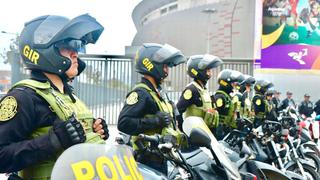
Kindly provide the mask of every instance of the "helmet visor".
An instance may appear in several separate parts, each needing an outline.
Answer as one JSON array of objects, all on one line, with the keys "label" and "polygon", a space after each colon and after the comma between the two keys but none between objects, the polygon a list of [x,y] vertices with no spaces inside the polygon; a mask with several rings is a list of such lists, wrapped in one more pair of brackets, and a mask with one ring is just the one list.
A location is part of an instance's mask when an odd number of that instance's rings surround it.
[{"label": "helmet visor", "polygon": [[202,60],[199,62],[198,67],[199,69],[203,70],[207,69],[211,69],[218,66],[222,64],[222,60],[219,58],[215,56],[206,54],[207,55],[204,55]]},{"label": "helmet visor", "polygon": [[48,43],[55,37],[58,32],[60,32],[69,21],[69,19],[59,16],[49,16],[41,23],[35,31],[34,34],[34,43],[37,45],[44,45]]},{"label": "helmet visor", "polygon": [[170,67],[172,67],[180,64],[185,62],[186,60],[186,58],[184,56],[181,52],[181,51],[170,45],[166,44],[163,47],[153,54],[152,60],[158,63],[166,64]]},{"label": "helmet visor", "polygon": [[231,78],[231,82],[235,82],[240,84],[243,80],[244,78],[243,79],[243,74],[241,72],[237,71],[235,71],[233,70],[230,76]]},{"label": "helmet visor", "polygon": [[55,44],[56,47],[59,48],[63,48],[77,52],[85,53],[85,43],[83,41],[79,40],[69,40],[67,41],[61,41]]}]

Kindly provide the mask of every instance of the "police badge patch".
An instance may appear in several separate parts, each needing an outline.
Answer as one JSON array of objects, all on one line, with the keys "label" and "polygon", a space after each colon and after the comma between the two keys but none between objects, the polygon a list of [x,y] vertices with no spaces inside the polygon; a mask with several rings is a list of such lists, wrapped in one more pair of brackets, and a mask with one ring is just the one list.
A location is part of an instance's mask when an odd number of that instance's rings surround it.
[{"label": "police badge patch", "polygon": [[133,92],[127,97],[126,102],[128,105],[132,105],[138,102],[138,96],[137,92]]},{"label": "police badge patch", "polygon": [[9,120],[13,117],[14,117],[17,112],[17,103],[16,99],[12,96],[8,96],[4,98],[0,104],[0,121],[5,121]]},{"label": "police badge patch", "polygon": [[256,103],[256,105],[260,106],[261,104],[261,100],[259,99],[257,99],[255,103]]},{"label": "police badge patch", "polygon": [[184,93],[183,95],[184,99],[188,100],[191,99],[192,95],[192,91],[189,89],[187,89]]},{"label": "police badge patch", "polygon": [[220,97],[219,99],[217,99],[216,103],[217,107],[222,107],[223,105],[223,101]]}]

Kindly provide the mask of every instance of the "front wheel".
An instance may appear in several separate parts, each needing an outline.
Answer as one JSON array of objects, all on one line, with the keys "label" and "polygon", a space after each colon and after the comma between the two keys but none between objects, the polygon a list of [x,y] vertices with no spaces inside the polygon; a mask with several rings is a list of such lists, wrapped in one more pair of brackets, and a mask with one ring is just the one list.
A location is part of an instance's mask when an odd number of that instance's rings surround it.
[{"label": "front wheel", "polygon": [[[320,180],[319,174],[317,173],[313,167],[305,164],[303,165],[303,169],[304,169],[307,180]],[[291,171],[296,173],[301,174],[301,172],[297,164],[295,164],[297,163],[293,164],[286,169],[289,171]]]},{"label": "front wheel", "polygon": [[315,171],[319,174],[320,174],[320,158],[314,153],[309,152],[305,154],[305,159],[310,162],[311,165],[315,167]]},{"label": "front wheel", "polygon": [[303,144],[303,147],[311,150],[314,151],[317,156],[320,156],[320,151],[317,146],[308,144]]}]

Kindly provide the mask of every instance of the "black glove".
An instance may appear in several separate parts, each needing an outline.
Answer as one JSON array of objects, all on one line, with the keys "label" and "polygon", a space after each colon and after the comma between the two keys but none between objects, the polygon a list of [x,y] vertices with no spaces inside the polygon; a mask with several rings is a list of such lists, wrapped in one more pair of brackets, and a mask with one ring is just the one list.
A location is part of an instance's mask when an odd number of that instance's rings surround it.
[{"label": "black glove", "polygon": [[[101,120],[102,129],[104,130],[104,135],[103,133],[104,137],[103,139],[106,140],[109,138],[109,133],[108,126],[105,120],[101,118],[97,118]],[[93,124],[94,124],[97,119],[94,119]]]},{"label": "black glove", "polygon": [[156,124],[157,122],[157,124],[160,128],[167,127],[168,127],[173,120],[173,119],[169,113],[159,111],[159,112],[156,113],[157,120]]},{"label": "black glove", "polygon": [[85,142],[86,138],[84,130],[81,124],[78,120],[75,119],[74,115],[67,120],[65,121],[58,120],[60,119],[55,120],[53,124],[53,128],[50,130],[49,135],[51,143],[54,147],[57,150],[62,148],[66,149],[71,146],[75,144],[77,144]]}]

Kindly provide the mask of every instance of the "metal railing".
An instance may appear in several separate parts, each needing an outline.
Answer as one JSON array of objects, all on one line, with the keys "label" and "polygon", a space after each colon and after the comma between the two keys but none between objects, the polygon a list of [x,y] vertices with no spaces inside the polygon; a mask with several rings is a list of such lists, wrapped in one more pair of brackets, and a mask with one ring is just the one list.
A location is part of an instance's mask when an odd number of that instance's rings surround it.
[{"label": "metal railing", "polygon": [[81,55],[81,59],[85,61],[87,66],[84,72],[80,76],[76,78],[73,84],[75,91],[79,98],[83,100],[92,111],[95,116],[105,118],[108,122],[108,124],[117,124],[117,119],[124,102],[126,94],[130,91],[132,84],[132,75],[131,71],[132,67],[132,63],[131,59],[125,56],[99,55]]}]

